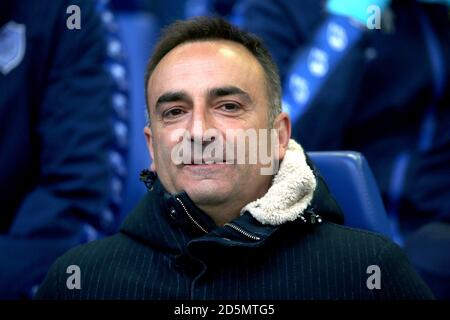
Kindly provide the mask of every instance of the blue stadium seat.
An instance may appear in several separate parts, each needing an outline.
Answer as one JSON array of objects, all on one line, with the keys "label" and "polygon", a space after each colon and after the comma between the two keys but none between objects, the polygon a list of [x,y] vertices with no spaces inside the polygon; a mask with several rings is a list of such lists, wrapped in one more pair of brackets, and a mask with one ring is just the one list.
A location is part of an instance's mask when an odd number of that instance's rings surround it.
[{"label": "blue stadium seat", "polygon": [[340,205],[344,212],[345,221],[345,225],[352,227],[369,230],[380,233],[392,239],[392,234],[389,221],[383,204],[379,190],[371,170],[365,158],[361,153],[349,151],[328,151],[326,152],[308,152],[308,154],[324,178],[331,192]]}]

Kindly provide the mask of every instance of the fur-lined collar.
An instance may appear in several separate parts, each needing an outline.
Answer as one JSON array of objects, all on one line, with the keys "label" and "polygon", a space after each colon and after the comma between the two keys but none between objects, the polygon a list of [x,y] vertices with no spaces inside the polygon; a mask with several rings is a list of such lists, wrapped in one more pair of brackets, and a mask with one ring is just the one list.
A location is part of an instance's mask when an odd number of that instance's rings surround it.
[{"label": "fur-lined collar", "polygon": [[[341,224],[343,220],[342,212],[338,205],[329,192],[327,187],[314,165],[296,142],[291,140],[284,158],[277,173],[273,178],[273,182],[267,193],[260,199],[250,203],[243,208],[242,215],[232,221],[234,226],[242,229],[248,234],[253,234],[263,241],[283,225],[296,219],[300,224],[317,225],[321,220]],[[206,236],[209,241],[226,241],[229,245],[230,237],[230,227],[217,227],[212,219],[197,207],[185,192],[173,195],[167,193],[156,175],[146,170],[141,177],[150,191],[127,218],[121,228],[121,232],[135,237],[150,244],[171,252],[176,252],[189,239]],[[167,236],[169,228],[173,228],[173,223],[186,232],[180,243],[174,242],[172,238]],[[241,246],[243,238],[249,240],[252,245],[256,243],[244,235],[238,239]],[[236,231],[231,234],[241,234]],[[181,203],[175,199],[180,198]]]},{"label": "fur-lined collar", "polygon": [[263,224],[276,225],[280,225],[289,221],[293,221],[299,218],[303,218],[304,211],[312,201],[314,192],[316,188],[316,179],[312,170],[307,164],[305,155],[303,149],[298,143],[291,139],[288,144],[288,148],[277,173],[274,177],[272,185],[264,196],[248,204],[241,210],[241,214],[247,211],[257,220]]}]

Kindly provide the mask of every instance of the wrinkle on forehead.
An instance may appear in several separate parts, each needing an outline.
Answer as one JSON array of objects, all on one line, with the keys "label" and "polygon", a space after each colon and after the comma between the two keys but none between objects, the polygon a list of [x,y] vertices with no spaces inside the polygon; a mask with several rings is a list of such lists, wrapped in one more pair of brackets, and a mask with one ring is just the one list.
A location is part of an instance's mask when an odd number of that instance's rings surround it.
[{"label": "wrinkle on forehead", "polygon": [[[186,61],[192,58],[202,58],[209,59],[219,55],[222,58],[229,59],[230,62],[238,63],[238,61],[247,60],[244,62],[248,65],[250,64],[262,70],[262,67],[254,56],[241,44],[227,40],[206,40],[204,41],[187,42],[178,46],[173,49],[163,57],[156,67],[151,77],[161,71],[161,68],[174,63],[181,65],[190,62]],[[195,56],[189,54],[195,51]]]},{"label": "wrinkle on forehead", "polygon": [[[261,79],[265,86],[265,81],[264,70],[255,57],[243,45],[227,40],[208,40],[204,41],[188,42],[180,45],[174,48],[162,59],[155,69],[148,84],[149,96],[150,101],[154,100],[156,95],[166,90],[176,82],[188,85],[190,81],[204,82],[210,87],[228,85],[240,85],[245,82],[254,84],[257,77]],[[221,82],[221,77],[224,81],[229,75],[229,81],[235,81],[240,83]],[[265,93],[265,87],[261,88]],[[183,88],[171,88],[178,90]]]}]

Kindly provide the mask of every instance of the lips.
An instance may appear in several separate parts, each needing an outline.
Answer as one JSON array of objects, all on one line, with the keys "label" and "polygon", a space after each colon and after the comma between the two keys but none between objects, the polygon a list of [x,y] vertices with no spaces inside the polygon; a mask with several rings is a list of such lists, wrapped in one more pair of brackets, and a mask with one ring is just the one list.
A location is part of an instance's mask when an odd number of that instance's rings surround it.
[{"label": "lips", "polygon": [[187,162],[183,162],[184,165],[205,165],[220,164],[224,164],[225,162],[223,159],[211,158],[210,157],[206,158],[197,158],[193,157]]},{"label": "lips", "polygon": [[218,161],[217,159],[202,159],[201,163],[198,161],[193,161],[193,160],[189,163],[182,163],[185,165],[210,165],[221,164],[225,164],[225,161],[221,160]]},{"label": "lips", "polygon": [[206,163],[203,163],[199,164],[187,164],[182,167],[195,175],[199,175],[203,176],[213,174],[215,175],[219,173],[224,173],[227,166],[227,164],[223,163],[212,163],[208,164]]}]

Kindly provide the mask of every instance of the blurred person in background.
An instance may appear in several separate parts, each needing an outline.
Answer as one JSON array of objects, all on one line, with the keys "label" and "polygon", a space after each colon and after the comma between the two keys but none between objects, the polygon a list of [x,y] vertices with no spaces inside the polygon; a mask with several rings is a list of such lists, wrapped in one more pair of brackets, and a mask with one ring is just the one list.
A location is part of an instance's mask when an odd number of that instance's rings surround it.
[{"label": "blurred person in background", "polygon": [[283,106],[290,114],[293,121],[293,134],[307,150],[358,150],[366,156],[375,174],[392,222],[396,242],[403,246],[413,264],[433,290],[438,298],[450,298],[450,139],[450,26],[449,1],[390,1],[386,0],[352,1],[281,0],[263,1],[243,0],[236,5],[232,20],[241,27],[260,36],[268,46],[280,70],[284,89]]},{"label": "blurred person in background", "polygon": [[[115,29],[112,13],[108,10],[106,1],[75,0],[71,1],[3,0],[0,4],[0,126],[2,130],[0,141],[0,299],[15,299],[31,297],[56,258],[75,245],[98,238],[116,230],[121,202],[121,187],[125,175],[127,90],[120,43],[114,35]],[[79,25],[76,20],[77,9],[70,5],[77,5]]]}]

